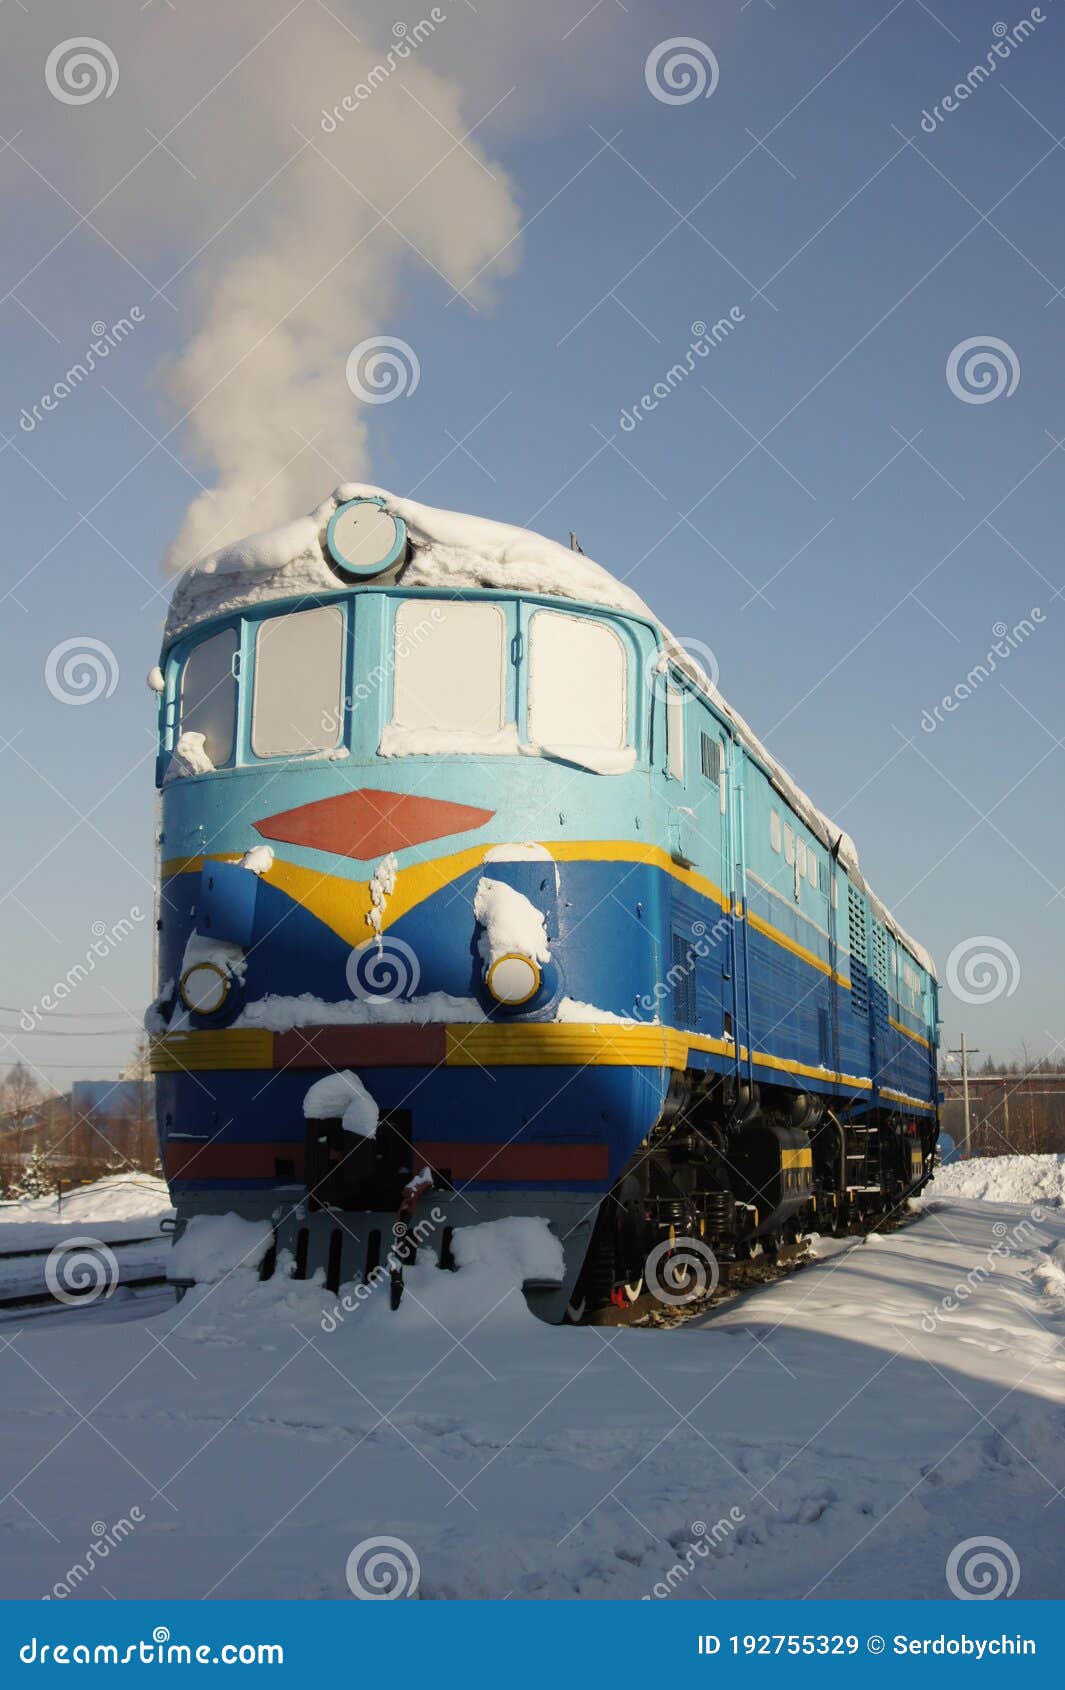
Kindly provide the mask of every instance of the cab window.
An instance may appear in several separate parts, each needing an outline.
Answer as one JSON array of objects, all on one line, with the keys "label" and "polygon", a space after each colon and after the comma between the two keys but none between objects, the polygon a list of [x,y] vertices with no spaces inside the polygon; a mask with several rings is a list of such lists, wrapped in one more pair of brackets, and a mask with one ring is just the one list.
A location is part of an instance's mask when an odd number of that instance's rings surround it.
[{"label": "cab window", "polygon": [[570,750],[618,751],[626,747],[626,659],[621,640],[611,628],[592,619],[549,611],[535,611],[530,622],[528,729],[530,741],[547,749]]},{"label": "cab window", "polygon": [[235,729],[237,684],[233,671],[238,645],[237,629],[227,628],[203,641],[192,649],[185,661],[181,677],[179,733],[193,732],[204,735],[204,748],[215,768],[228,763],[233,755]]},{"label": "cab window", "polygon": [[344,617],[339,606],[326,606],[270,618],[259,623],[255,635],[255,670],[250,747],[257,757],[298,754],[336,748],[341,733]]},{"label": "cab window", "polygon": [[395,666],[392,726],[411,734],[427,732],[436,737],[447,735],[489,739],[499,734],[505,723],[506,623],[503,609],[494,603],[411,600],[400,603],[395,618]]}]

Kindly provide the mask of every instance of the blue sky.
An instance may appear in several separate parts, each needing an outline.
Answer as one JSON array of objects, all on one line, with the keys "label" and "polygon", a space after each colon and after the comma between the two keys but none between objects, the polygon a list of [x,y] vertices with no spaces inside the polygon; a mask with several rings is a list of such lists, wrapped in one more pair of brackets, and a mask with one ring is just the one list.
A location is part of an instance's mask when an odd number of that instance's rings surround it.
[{"label": "blue sky", "polygon": [[[406,241],[376,301],[373,331],[406,339],[421,366],[415,392],[350,416],[360,471],[402,494],[567,535],[633,585],[680,636],[713,648],[723,690],[812,795],[857,841],[868,880],[941,965],[986,934],[1011,990],[941,991],[945,1031],[1004,1057],[1065,1038],[1059,951],[1063,934],[1061,636],[1065,308],[1064,151],[1058,139],[1065,11],[1046,0],[1033,31],[928,134],[920,122],[1027,12],[953,0],[829,0],[670,5],[555,0],[541,10],[461,3],[419,51],[426,67],[458,84],[462,116],[482,157],[454,214],[505,182],[523,231],[475,309]],[[159,0],[115,49],[122,72],[113,99],[63,106],[45,88],[44,56],[73,27],[103,38],[115,6],[2,11],[3,55],[18,85],[0,165],[8,205],[0,327],[5,382],[0,646],[3,668],[0,1002],[7,1063],[20,1053],[56,1084],[117,1071],[151,990],[152,700],[142,679],[157,655],[167,585],[159,560],[214,469],[160,376],[195,335],[211,268],[192,256],[195,138],[185,129],[144,168],[155,204],[173,194],[174,229],[141,229],[122,188],[84,223],[101,191],[81,156],[98,148],[107,188],[139,155],[101,126],[134,122],[120,102],[165,73],[165,30],[179,27]],[[719,67],[712,95],[665,104],[646,85],[647,56],[677,36],[702,41]],[[93,321],[112,323],[137,306],[145,315],[106,363],[30,431],[19,419],[87,348]],[[108,693],[78,707],[52,696],[45,669],[56,646],[88,637],[108,646]],[[123,917],[133,926],[41,1032],[19,1034],[13,1009],[29,1008]],[[687,352],[696,322],[712,323],[735,307],[743,320],[636,429],[619,421]],[[958,396],[946,374],[955,347],[997,341],[1007,393]],[[200,78],[206,116],[241,42],[217,42],[204,6],[185,78]],[[1038,609],[1042,619],[952,713],[929,714],[990,651],[998,624],[1014,627]],[[291,49],[291,31],[335,26],[311,0],[261,9],[280,24],[266,51]],[[393,12],[337,2],[327,15],[348,20],[380,55],[392,38]],[[332,444],[312,470],[318,498],[354,466]],[[336,94],[325,67],[305,88],[309,119]],[[372,98],[401,122],[403,68]],[[239,133],[231,168],[256,190],[257,157],[241,157]]]}]

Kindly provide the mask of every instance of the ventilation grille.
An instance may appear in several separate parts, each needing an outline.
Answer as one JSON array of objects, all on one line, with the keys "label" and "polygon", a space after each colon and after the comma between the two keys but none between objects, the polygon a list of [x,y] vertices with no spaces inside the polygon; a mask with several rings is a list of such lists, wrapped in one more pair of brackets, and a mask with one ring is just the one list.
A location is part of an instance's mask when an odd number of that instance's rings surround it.
[{"label": "ventilation grille", "polygon": [[875,921],[873,927],[872,949],[873,953],[873,972],[876,982],[886,990],[888,982],[888,948],[886,931]]},{"label": "ventilation grille", "polygon": [[721,749],[720,742],[704,732],[700,737],[701,770],[704,777],[709,781],[717,783],[719,779],[721,770]]},{"label": "ventilation grille", "polygon": [[852,884],[848,883],[848,909],[849,947],[851,955],[851,1003],[854,1014],[863,1015],[868,1013],[867,935],[865,905],[863,896]]},{"label": "ventilation grille", "polygon": [[680,934],[674,931],[671,935],[671,963],[670,978],[675,1026],[693,1027],[696,1019],[696,955],[689,942]]}]

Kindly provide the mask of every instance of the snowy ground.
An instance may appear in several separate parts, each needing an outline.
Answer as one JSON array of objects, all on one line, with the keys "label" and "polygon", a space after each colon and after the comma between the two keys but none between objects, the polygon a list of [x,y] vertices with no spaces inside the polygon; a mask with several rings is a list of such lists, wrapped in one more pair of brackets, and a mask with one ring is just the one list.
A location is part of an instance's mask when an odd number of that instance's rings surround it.
[{"label": "snowy ground", "polygon": [[102,1312],[53,1317],[0,1331],[4,1388],[0,1465],[0,1587],[7,1596],[43,1596],[122,1520],[133,1528],[75,1588],[85,1597],[343,1597],[352,1548],[378,1535],[401,1539],[421,1564],[420,1597],[670,1597],[945,1597],[948,1555],[968,1538],[1002,1539],[1019,1565],[1018,1596],[1052,1598],[1062,1591],[1065,1466],[1065,1216],[1057,1183],[1033,1207],[1028,1159],[1014,1174],[998,1163],[990,1199],[954,1195],[976,1170],[946,1170],[912,1227],[828,1254],[823,1262],[728,1305],[703,1322],[669,1330],[548,1329],[535,1322],[491,1261],[451,1276],[420,1266],[397,1316],[377,1300],[322,1322],[336,1301],[314,1287],[237,1273],[153,1317],[113,1324]]}]

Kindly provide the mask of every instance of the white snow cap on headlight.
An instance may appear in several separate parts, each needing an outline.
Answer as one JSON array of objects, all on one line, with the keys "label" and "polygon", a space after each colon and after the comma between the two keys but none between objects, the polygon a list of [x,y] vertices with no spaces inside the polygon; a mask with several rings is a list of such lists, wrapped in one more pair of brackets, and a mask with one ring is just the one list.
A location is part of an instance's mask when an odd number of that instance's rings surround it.
[{"label": "white snow cap on headlight", "polygon": [[492,995],[501,1003],[518,1005],[531,999],[539,989],[541,977],[540,964],[550,959],[544,915],[524,895],[504,882],[481,877],[474,899],[474,915],[481,928],[477,946],[485,971],[485,982]]}]

